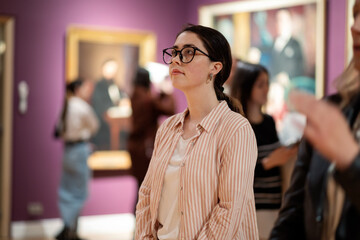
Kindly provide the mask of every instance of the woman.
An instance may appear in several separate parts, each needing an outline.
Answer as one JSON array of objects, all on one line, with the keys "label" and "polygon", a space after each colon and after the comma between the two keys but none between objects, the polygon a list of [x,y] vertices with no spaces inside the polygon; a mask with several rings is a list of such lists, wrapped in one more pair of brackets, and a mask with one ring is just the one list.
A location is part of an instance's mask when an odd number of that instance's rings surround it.
[{"label": "woman", "polygon": [[228,43],[222,34],[215,30],[207,27],[190,25],[183,29],[177,36],[174,46],[163,50],[164,62],[170,65],[169,71],[173,85],[184,93],[187,99],[188,107],[184,112],[171,117],[164,122],[157,132],[153,154],[148,171],[139,191],[139,199],[136,211],[136,239],[257,239],[257,231],[253,190],[253,174],[257,155],[256,140],[250,125],[244,117],[237,113],[238,109],[228,97],[224,94],[222,85],[229,76],[232,61],[230,48]]},{"label": "woman", "polygon": [[72,82],[67,85],[67,95],[60,123],[57,125],[61,126],[59,130],[59,134],[65,143],[65,150],[63,158],[62,175],[60,185],[58,192],[59,197],[58,202],[62,219],[64,224],[63,230],[56,236],[56,240],[81,240],[77,235],[77,224],[80,213],[88,194],[88,184],[91,174],[87,164],[87,160],[91,151],[88,141],[96,132],[99,126],[98,120],[92,108],[88,103],[91,93],[90,82],[79,79]]},{"label": "woman", "polygon": [[260,239],[268,239],[272,228],[278,214],[278,210],[281,206],[282,194],[282,182],[280,166],[286,163],[289,159],[295,155],[297,147],[288,148],[281,146],[277,134],[274,120],[271,116],[263,113],[261,108],[266,104],[269,87],[269,75],[267,69],[260,65],[243,62],[238,61],[231,89],[231,95],[242,103],[244,113],[251,125],[254,131],[256,137],[258,150],[258,157],[255,169],[254,186],[257,219]]},{"label": "woman", "polygon": [[[360,81],[359,77],[360,65],[360,53],[359,49],[360,33],[360,0],[356,0],[353,10],[355,22],[351,29],[354,45],[354,54],[353,61],[342,75],[338,87],[340,98],[341,113],[338,107],[324,101],[317,101],[314,97],[301,93],[292,93],[290,98],[295,109],[307,116],[307,122],[304,133],[306,140],[301,143],[298,156],[289,190],[285,196],[285,204],[281,210],[274,229],[272,230],[271,239],[314,239],[341,240],[360,239],[360,156],[359,152],[360,134],[360,117],[359,113],[360,103]],[[328,100],[334,102],[334,97]]]}]

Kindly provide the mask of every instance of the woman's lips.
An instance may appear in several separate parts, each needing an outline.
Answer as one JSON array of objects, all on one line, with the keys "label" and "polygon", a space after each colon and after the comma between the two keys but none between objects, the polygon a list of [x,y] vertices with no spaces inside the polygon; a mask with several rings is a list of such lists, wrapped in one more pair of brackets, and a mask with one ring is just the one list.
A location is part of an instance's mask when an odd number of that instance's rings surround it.
[{"label": "woman's lips", "polygon": [[172,75],[183,74],[183,72],[181,72],[181,71],[177,69],[173,69],[171,72]]}]

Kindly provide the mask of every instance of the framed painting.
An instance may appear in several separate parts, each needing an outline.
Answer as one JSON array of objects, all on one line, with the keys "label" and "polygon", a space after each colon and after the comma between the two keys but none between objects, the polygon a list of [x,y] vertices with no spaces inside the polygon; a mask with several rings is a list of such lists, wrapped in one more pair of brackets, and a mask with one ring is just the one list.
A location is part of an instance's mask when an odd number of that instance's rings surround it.
[{"label": "framed painting", "polygon": [[199,20],[200,24],[212,27],[222,32],[229,42],[232,49],[233,56],[240,60],[263,65],[269,70],[270,84],[266,112],[274,116],[280,140],[284,144],[288,144],[297,140],[303,133],[294,134],[296,139],[285,137],[281,137],[286,115],[292,112],[287,102],[289,91],[295,88],[304,90],[319,97],[324,95],[324,60],[325,38],[325,0],[275,0],[271,1],[265,0],[245,0],[241,1],[202,6],[199,10]]},{"label": "framed painting", "polygon": [[95,112],[100,122],[100,127],[97,133],[90,140],[94,147],[95,151],[90,157],[88,163],[91,168],[101,170],[112,169],[116,170],[123,169],[127,169],[131,167],[131,162],[129,154],[126,149],[127,138],[130,128],[132,111],[129,96],[131,89],[131,82],[136,69],[139,65],[143,67],[148,63],[154,61],[156,52],[156,38],[153,33],[90,28],[73,26],[69,28],[67,32],[66,67],[66,81],[69,82],[79,78],[89,80],[90,86],[88,89],[90,97],[89,101]]}]

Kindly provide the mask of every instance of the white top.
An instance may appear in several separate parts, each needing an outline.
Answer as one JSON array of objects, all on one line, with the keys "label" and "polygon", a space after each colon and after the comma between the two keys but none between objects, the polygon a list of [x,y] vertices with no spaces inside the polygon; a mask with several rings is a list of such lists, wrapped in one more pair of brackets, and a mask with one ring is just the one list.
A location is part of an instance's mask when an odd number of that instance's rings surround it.
[{"label": "white top", "polygon": [[65,141],[71,141],[88,140],[97,131],[99,126],[99,122],[91,106],[85,101],[78,97],[74,96],[69,98],[67,107],[66,120],[65,118],[66,124],[66,130],[63,137]]},{"label": "white top", "polygon": [[185,140],[181,137],[174,151],[174,153],[170,161],[165,173],[163,186],[159,205],[158,216],[158,221],[163,226],[158,229],[157,235],[159,240],[177,240],[179,235],[180,221],[181,217],[178,205],[178,200],[180,188],[180,169],[186,153],[187,146],[190,141],[190,138]]}]

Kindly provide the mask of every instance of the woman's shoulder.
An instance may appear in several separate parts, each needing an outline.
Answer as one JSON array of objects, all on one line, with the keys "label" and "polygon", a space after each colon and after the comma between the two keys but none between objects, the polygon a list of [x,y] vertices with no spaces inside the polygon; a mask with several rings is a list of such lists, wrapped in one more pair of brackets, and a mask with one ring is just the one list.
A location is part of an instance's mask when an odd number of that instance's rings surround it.
[{"label": "woman's shoulder", "polygon": [[264,118],[263,122],[268,123],[274,123],[275,124],[274,118],[270,115],[265,113],[264,115],[263,113],[263,120]]},{"label": "woman's shoulder", "polygon": [[79,97],[74,96],[72,97],[68,100],[69,105],[74,106],[74,107],[79,109],[80,110],[84,109],[89,110],[87,109],[91,107],[86,101]]},{"label": "woman's shoulder", "polygon": [[223,121],[222,121],[224,125],[229,127],[233,130],[244,127],[245,126],[250,126],[250,124],[247,118],[246,118],[242,115],[239,113],[232,111],[227,111],[223,116]]}]

